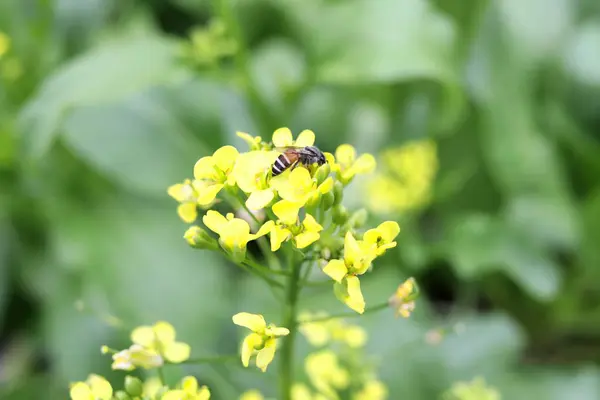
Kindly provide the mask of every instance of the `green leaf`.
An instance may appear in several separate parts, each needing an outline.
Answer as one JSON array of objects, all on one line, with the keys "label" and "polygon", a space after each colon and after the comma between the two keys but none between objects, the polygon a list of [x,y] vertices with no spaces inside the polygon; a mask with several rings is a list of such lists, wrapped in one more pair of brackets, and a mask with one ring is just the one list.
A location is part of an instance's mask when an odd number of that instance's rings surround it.
[{"label": "green leaf", "polygon": [[446,251],[459,275],[466,279],[472,279],[492,271],[503,271],[534,298],[540,301],[547,301],[552,299],[558,292],[561,280],[558,267],[555,263],[536,242],[531,240],[527,233],[523,231],[521,226],[514,226],[486,215],[473,214],[455,223],[450,233]]},{"label": "green leaf", "polygon": [[64,117],[75,108],[82,106],[111,103],[153,86],[172,81],[180,72],[176,66],[176,47],[173,42],[159,37],[147,37],[110,41],[62,66],[53,74],[46,79],[37,95],[27,104],[20,116],[20,128],[25,157],[38,159],[50,148],[60,128]]},{"label": "green leaf", "polygon": [[64,142],[77,156],[110,179],[128,190],[148,195],[166,198],[166,188],[170,185],[192,176],[192,169],[195,162],[206,150],[193,136],[168,110],[165,100],[157,91],[152,91],[115,104],[81,107],[74,111],[66,120],[62,137]]}]

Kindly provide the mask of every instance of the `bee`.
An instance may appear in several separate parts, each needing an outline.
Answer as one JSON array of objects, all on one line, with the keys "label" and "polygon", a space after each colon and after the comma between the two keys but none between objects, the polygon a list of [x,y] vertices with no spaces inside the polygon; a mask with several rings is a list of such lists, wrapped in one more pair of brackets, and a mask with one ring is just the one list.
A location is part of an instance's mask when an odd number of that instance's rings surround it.
[{"label": "bee", "polygon": [[300,164],[306,167],[316,163],[320,166],[327,162],[325,156],[321,150],[314,146],[299,147],[289,146],[290,147],[277,148],[277,150],[282,151],[272,166],[272,176],[274,177],[282,173],[289,168],[295,168]]}]

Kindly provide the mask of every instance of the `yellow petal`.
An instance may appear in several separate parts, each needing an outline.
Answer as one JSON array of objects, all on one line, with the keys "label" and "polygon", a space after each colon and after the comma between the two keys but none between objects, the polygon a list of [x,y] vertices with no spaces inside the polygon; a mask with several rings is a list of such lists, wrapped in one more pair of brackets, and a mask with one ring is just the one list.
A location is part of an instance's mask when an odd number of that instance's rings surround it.
[{"label": "yellow petal", "polygon": [[197,207],[195,203],[182,203],[177,207],[177,212],[179,216],[184,222],[188,223],[192,223],[196,220],[197,216]]},{"label": "yellow petal", "polygon": [[153,348],[156,337],[155,336],[153,328],[150,326],[141,326],[134,329],[131,333],[130,337],[132,342],[141,346],[149,348]]},{"label": "yellow petal", "polygon": [[298,218],[298,214],[300,209],[302,205],[288,200],[280,200],[272,206],[273,213],[281,220],[284,224],[289,225],[295,224]]},{"label": "yellow petal", "polygon": [[295,383],[292,387],[291,392],[291,399],[294,400],[315,400],[312,395],[309,389],[303,384],[299,383]]},{"label": "yellow petal", "polygon": [[272,335],[276,337],[286,336],[290,333],[289,329],[288,329],[284,327],[278,327],[273,325],[268,328],[268,334]]},{"label": "yellow petal", "polygon": [[87,380],[92,392],[96,399],[105,400],[110,400],[113,394],[113,390],[109,382],[104,378],[98,375],[91,374]]},{"label": "yellow petal", "polygon": [[70,396],[72,400],[95,400],[94,396],[90,388],[86,383],[82,382],[77,382],[72,384],[70,390]]},{"label": "yellow petal", "polygon": [[295,145],[298,146],[302,147],[307,146],[313,146],[315,141],[315,135],[312,130],[303,130],[299,135],[295,142]]},{"label": "yellow petal", "polygon": [[198,180],[204,179],[213,181],[217,179],[217,173],[215,169],[215,162],[211,156],[201,157],[195,164],[194,167],[194,178]]},{"label": "yellow petal", "polygon": [[318,232],[322,231],[323,227],[318,223],[312,215],[308,214],[306,214],[304,219],[303,222],[303,226],[305,231]]},{"label": "yellow petal", "polygon": [[198,390],[198,383],[196,378],[192,376],[187,376],[182,379],[181,384],[182,389],[186,392],[195,396]]},{"label": "yellow petal", "polygon": [[264,396],[257,390],[250,390],[245,392],[240,396],[239,400],[264,400]]},{"label": "yellow petal", "polygon": [[361,257],[361,249],[358,244],[358,243],[350,231],[347,231],[345,236],[344,247],[344,257],[346,261],[349,265],[354,264],[355,260]]},{"label": "yellow petal", "polygon": [[236,160],[239,154],[236,148],[232,146],[228,145],[222,147],[215,151],[212,157],[217,167],[226,174],[231,171]]},{"label": "yellow petal", "polygon": [[374,157],[370,154],[363,154],[356,160],[352,167],[355,173],[370,173],[374,171],[376,167],[376,162]]},{"label": "yellow petal", "polygon": [[279,147],[291,146],[293,143],[293,139],[292,134],[289,128],[280,128],[276,130],[273,134],[272,139],[274,146]]},{"label": "yellow petal", "polygon": [[257,356],[256,363],[257,367],[263,371],[261,372],[266,372],[266,369],[273,359],[275,354],[276,348],[276,339],[270,339],[266,341],[264,348],[259,351]]},{"label": "yellow petal", "polygon": [[289,182],[296,188],[300,189],[312,186],[312,181],[309,170],[305,168],[295,168],[290,174],[289,178]]},{"label": "yellow petal", "polygon": [[383,238],[386,242],[390,242],[394,240],[400,232],[400,228],[397,222],[393,221],[386,221],[379,225],[377,229],[381,232]]},{"label": "yellow petal", "polygon": [[358,326],[349,326],[345,328],[345,340],[348,345],[353,348],[357,348],[361,347],[365,345],[367,339],[367,335],[364,329]]},{"label": "yellow petal", "polygon": [[181,202],[185,201],[185,197],[184,188],[186,185],[180,183],[170,186],[167,190],[167,192],[169,196],[170,196],[179,202]]},{"label": "yellow petal", "polygon": [[248,367],[250,358],[253,352],[256,347],[262,344],[262,337],[255,333],[253,333],[247,336],[246,336],[242,344],[241,357],[242,363],[244,367]]},{"label": "yellow petal", "polygon": [[249,224],[244,220],[238,218],[234,218],[228,222],[219,234],[220,234],[221,243],[229,249],[245,249],[248,241],[253,239],[249,232],[250,230]]},{"label": "yellow petal", "polygon": [[336,259],[329,261],[327,265],[324,267],[323,272],[329,276],[337,282],[341,282],[346,275],[348,271],[344,261]]},{"label": "yellow petal", "polygon": [[166,360],[172,363],[180,363],[187,360],[190,356],[191,350],[190,346],[186,343],[180,342],[173,342],[164,347],[164,356]]},{"label": "yellow petal", "polygon": [[260,136],[255,137],[247,133],[238,131],[237,133],[236,131],[236,135],[246,142],[251,150],[253,150],[257,148],[261,141],[262,140]]},{"label": "yellow petal", "polygon": [[188,398],[188,394],[183,390],[168,390],[163,396],[162,394],[161,400],[180,400]]},{"label": "yellow petal", "polygon": [[356,151],[353,146],[348,144],[344,144],[337,147],[335,154],[335,158],[337,162],[347,168],[353,163],[356,158]]},{"label": "yellow petal", "polygon": [[[336,161],[334,155],[328,152],[324,152],[325,157],[327,162],[328,163],[333,167],[336,163]],[[333,172],[333,169],[332,170]]]},{"label": "yellow petal", "polygon": [[345,302],[352,309],[360,314],[364,313],[365,305],[363,296],[360,287],[360,282],[358,277],[354,276],[350,276],[346,278],[347,284],[347,289],[348,297]]},{"label": "yellow petal", "polygon": [[197,396],[195,400],[209,400],[210,398],[210,391],[207,386],[202,386],[198,392],[196,396]]},{"label": "yellow petal", "polygon": [[203,217],[203,221],[206,226],[211,230],[216,233],[220,234],[220,233],[227,224],[227,219],[223,215],[218,212],[213,210],[209,210],[205,216]]},{"label": "yellow petal", "polygon": [[174,327],[170,323],[163,321],[158,321],[153,327],[154,333],[157,340],[164,344],[166,344],[174,342],[176,335]]},{"label": "yellow petal", "polygon": [[280,225],[276,225],[271,229],[270,236],[271,251],[275,252],[279,249],[282,243],[287,240],[291,237],[291,232],[287,229]]},{"label": "yellow petal", "polygon": [[305,248],[315,242],[320,238],[320,234],[317,232],[304,232],[294,237],[294,240],[295,244],[298,249],[302,249]]},{"label": "yellow petal", "polygon": [[324,182],[319,185],[318,190],[321,194],[324,194],[329,192],[333,189],[334,183],[332,177],[328,177]]},{"label": "yellow petal", "polygon": [[261,237],[265,235],[270,232],[275,225],[274,221],[269,220],[262,225],[256,233],[257,234],[250,235],[254,238],[253,240],[259,237]]},{"label": "yellow petal", "polygon": [[203,190],[198,191],[198,195],[197,202],[200,205],[207,205],[214,201],[217,195],[223,187],[223,184],[215,184],[211,185],[207,185]]},{"label": "yellow petal", "polygon": [[234,324],[245,327],[255,332],[263,332],[266,327],[266,323],[263,316],[255,314],[244,312],[236,313],[232,318]]},{"label": "yellow petal", "polygon": [[271,201],[274,197],[274,192],[270,189],[266,189],[252,192],[246,201],[246,206],[252,210],[260,210],[267,206]]}]

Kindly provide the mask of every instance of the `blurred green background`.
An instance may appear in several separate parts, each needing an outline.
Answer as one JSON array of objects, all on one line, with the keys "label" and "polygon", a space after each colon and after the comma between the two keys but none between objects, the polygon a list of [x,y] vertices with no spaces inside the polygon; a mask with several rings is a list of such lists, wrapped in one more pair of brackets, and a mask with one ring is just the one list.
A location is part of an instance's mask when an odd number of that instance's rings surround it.
[{"label": "blurred green background", "polygon": [[[122,373],[111,373],[109,357],[100,355],[99,346],[125,347],[128,335],[105,322],[110,314],[133,326],[168,319],[197,356],[235,352],[240,334],[229,319],[237,311],[261,312],[279,323],[279,305],[261,283],[249,278],[215,255],[189,249],[181,238],[186,226],[179,221],[165,188],[191,175],[194,161],[228,142],[246,148],[234,134],[237,129],[267,138],[278,127],[315,130],[319,148],[331,152],[341,143],[352,143],[362,152],[374,152],[426,137],[437,142],[439,168],[430,201],[421,207],[386,216],[373,215],[371,225],[387,217],[402,222],[398,248],[389,252],[363,281],[367,305],[385,301],[402,279],[415,275],[423,291],[412,319],[394,319],[390,311],[354,319],[370,331],[368,351],[393,399],[435,399],[454,382],[482,376],[507,399],[600,399],[600,98],[600,3],[596,0],[222,0],[2,0],[0,6],[0,399],[63,399],[69,383],[96,371],[120,382]],[[189,368],[213,389],[214,399],[234,399],[245,389],[258,388],[273,396],[276,367],[265,374],[233,364]],[[337,311],[345,310],[328,287],[305,292],[302,309]],[[348,205],[361,206],[366,194],[357,181],[347,196]],[[451,327],[437,345],[426,339],[443,327]],[[84,313],[75,310],[78,299],[85,305]],[[298,352],[307,351],[302,340]]]}]

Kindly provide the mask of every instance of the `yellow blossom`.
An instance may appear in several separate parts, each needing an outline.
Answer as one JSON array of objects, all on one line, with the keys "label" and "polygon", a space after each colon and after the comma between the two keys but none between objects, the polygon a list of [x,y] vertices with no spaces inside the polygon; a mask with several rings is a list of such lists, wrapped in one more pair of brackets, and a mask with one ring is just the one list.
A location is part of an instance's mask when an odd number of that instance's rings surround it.
[{"label": "yellow blossom", "polygon": [[332,171],[336,174],[339,180],[345,185],[352,181],[355,175],[361,173],[369,173],[373,172],[376,166],[375,158],[370,154],[366,153],[357,158],[356,151],[354,147],[348,144],[342,144],[336,150],[335,157],[329,153],[325,154]]},{"label": "yellow blossom", "polygon": [[313,395],[310,390],[307,386],[301,383],[296,383],[292,386],[291,393],[291,400],[331,400],[323,394],[318,393]]},{"label": "yellow blossom", "polygon": [[[180,363],[188,359],[191,351],[190,346],[186,343],[176,341],[176,332],[172,325],[161,320],[152,326],[141,326],[136,328],[132,331],[130,336],[133,343],[141,348],[151,354],[155,354],[171,363]],[[133,366],[138,366],[147,367],[136,362],[134,358]],[[117,356],[118,352],[113,357]]]},{"label": "yellow blossom", "polygon": [[236,135],[247,143],[251,151],[260,150],[264,148],[265,146],[264,142],[262,142],[262,138],[259,136],[251,136],[250,134],[243,132],[237,131]]},{"label": "yellow blossom", "polygon": [[323,272],[335,280],[334,291],[337,297],[352,309],[362,314],[364,310],[365,303],[360,288],[360,282],[357,275],[361,275],[366,272],[377,255],[376,250],[371,244],[364,241],[357,241],[349,230],[345,235],[344,250],[344,259],[338,259],[330,260],[323,270]]},{"label": "yellow blossom", "polygon": [[210,392],[207,386],[198,387],[198,383],[195,377],[188,376],[183,378],[179,385],[180,389],[171,390],[167,391],[162,397],[161,400],[210,400]]},{"label": "yellow blossom", "polygon": [[289,332],[288,328],[278,327],[272,324],[267,325],[262,315],[241,312],[232,317],[234,324],[248,328],[253,332],[244,339],[241,352],[241,359],[244,366],[247,367],[251,357],[256,350],[256,364],[264,373],[274,357],[277,345],[277,338],[283,336],[287,336]]},{"label": "yellow blossom", "polygon": [[[304,219],[300,225],[295,223],[287,225],[287,224],[279,221],[271,227],[270,236],[271,250],[274,252],[278,250],[283,242],[288,240],[291,238],[296,248],[301,249],[305,248],[317,241],[321,237],[319,232],[323,230],[323,228],[310,214],[306,214]],[[274,212],[279,218],[282,214],[279,207],[273,207]]]},{"label": "yellow blossom", "polygon": [[393,221],[385,221],[376,228],[368,230],[363,237],[364,241],[375,246],[377,250],[377,256],[383,255],[387,249],[395,247],[396,243],[394,240],[400,231],[399,225]]},{"label": "yellow blossom", "polygon": [[264,400],[264,397],[259,390],[250,390],[245,392],[240,396],[239,400]]},{"label": "yellow blossom", "polygon": [[198,195],[197,202],[201,205],[206,205],[211,203],[225,184],[231,185],[235,184],[235,179],[231,173],[237,158],[239,154],[236,148],[232,146],[224,146],[214,152],[212,156],[201,157],[196,163],[194,167],[194,178],[198,181],[197,188]]},{"label": "yellow blossom", "polygon": [[299,328],[300,332],[305,336],[310,344],[317,347],[323,346],[332,341],[341,342],[352,348],[358,348],[365,345],[367,338],[367,334],[364,329],[359,326],[347,324],[342,319],[332,319],[320,321],[310,322],[313,319],[327,318],[327,313],[323,312],[319,312],[314,314],[306,313],[301,313],[298,319],[301,321]]},{"label": "yellow blossom", "polygon": [[252,210],[259,210],[267,206],[275,198],[275,189],[270,186],[267,180],[268,174],[271,169],[272,165],[279,153],[275,151],[261,151],[263,150],[244,153],[239,156],[233,169],[232,175],[240,189],[250,195],[246,201],[246,206]]},{"label": "yellow blossom", "polygon": [[182,183],[174,184],[168,188],[168,194],[180,203],[177,210],[179,216],[184,222],[191,223],[195,221],[197,217],[198,193],[198,189],[202,188],[199,182],[187,179]]},{"label": "yellow blossom", "polygon": [[311,205],[317,201],[321,195],[330,192],[333,188],[333,180],[330,176],[318,186],[316,179],[312,178],[309,171],[305,168],[295,168],[286,178],[284,177],[276,183],[274,183],[281,198],[297,205],[298,209],[306,204]]},{"label": "yellow blossom", "polygon": [[428,203],[431,196],[434,181],[438,168],[437,150],[435,142],[428,140],[409,142],[403,146],[387,149],[381,154],[382,168],[368,183],[367,200],[370,210],[381,213],[402,213],[419,208]]},{"label": "yellow blossom", "polygon": [[314,133],[310,130],[303,130],[298,137],[294,142],[292,134],[289,128],[284,127],[278,129],[273,133],[272,140],[274,146],[279,147],[295,146],[300,147],[310,146],[314,145],[315,139]]},{"label": "yellow blossom", "polygon": [[339,363],[336,354],[330,350],[322,350],[308,355],[305,360],[305,370],[313,386],[321,393],[329,398],[337,398],[336,391],[346,389],[350,382],[350,377],[348,371],[342,368]]},{"label": "yellow blossom", "polygon": [[374,379],[370,379],[372,380],[367,381],[361,390],[357,393],[353,395],[352,400],[383,400],[387,399],[388,391],[385,385],[381,381]]},{"label": "yellow blossom", "polygon": [[396,317],[401,316],[407,319],[415,308],[415,300],[418,295],[418,287],[414,278],[409,278],[399,286],[394,294],[390,298],[388,301],[389,305],[395,310]]},{"label": "yellow blossom", "polygon": [[214,210],[209,210],[203,218],[204,224],[211,230],[219,235],[219,242],[225,251],[231,254],[235,261],[242,261],[245,257],[247,243],[260,237],[268,233],[273,225],[273,221],[269,221],[262,226],[256,234],[250,234],[250,226],[244,219],[234,218],[233,213],[228,213],[226,217]]},{"label": "yellow blossom", "polygon": [[113,390],[110,384],[106,379],[99,375],[91,374],[85,382],[77,382],[72,384],[70,388],[70,398],[73,400],[110,400],[113,394]]},{"label": "yellow blossom", "polygon": [[151,377],[144,381],[143,386],[142,398],[144,399],[148,398],[149,399],[154,399],[158,395],[159,391],[164,388],[163,384],[160,379],[161,378],[155,377]]},{"label": "yellow blossom", "polygon": [[162,366],[164,363],[163,357],[153,349],[149,349],[139,344],[132,344],[129,348],[116,353],[112,355],[113,362],[111,368],[114,370],[122,370],[129,371],[133,370],[137,367],[141,367],[145,369],[149,369]]}]

